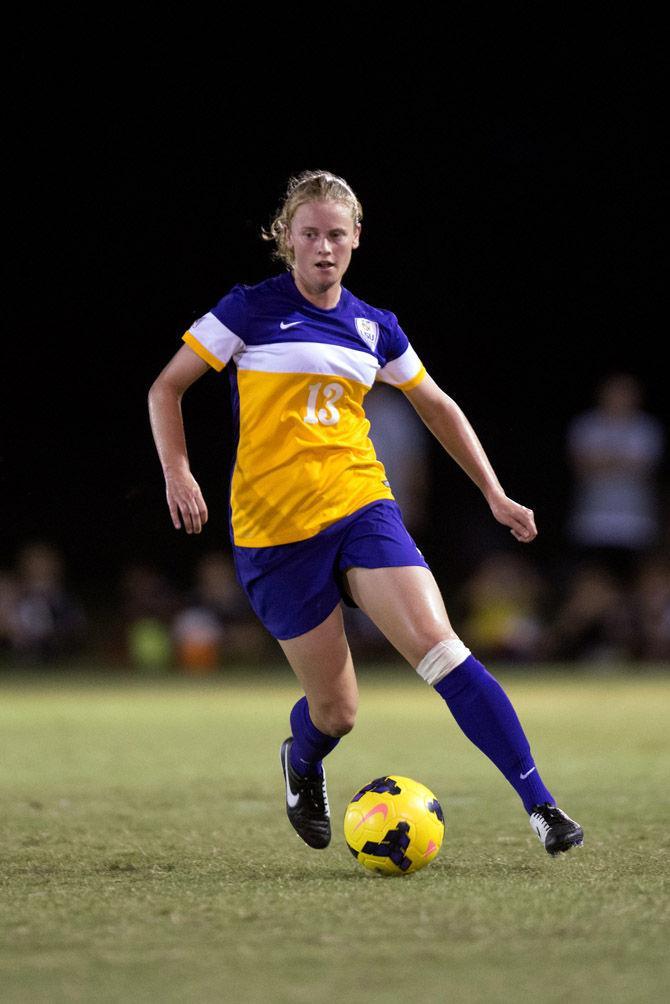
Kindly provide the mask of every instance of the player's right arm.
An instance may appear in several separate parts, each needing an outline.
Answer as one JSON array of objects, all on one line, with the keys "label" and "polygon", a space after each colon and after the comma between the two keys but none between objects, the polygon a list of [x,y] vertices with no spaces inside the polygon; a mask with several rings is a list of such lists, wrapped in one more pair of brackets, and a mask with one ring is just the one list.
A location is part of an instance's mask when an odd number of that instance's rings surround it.
[{"label": "player's right arm", "polygon": [[181,407],[181,399],[185,391],[211,367],[187,345],[183,345],[176,353],[151,386],[148,396],[149,414],[153,436],[165,478],[167,501],[174,527],[178,529],[183,525],[187,533],[199,533],[208,517],[207,508],[199,486],[191,473],[186,445]]}]

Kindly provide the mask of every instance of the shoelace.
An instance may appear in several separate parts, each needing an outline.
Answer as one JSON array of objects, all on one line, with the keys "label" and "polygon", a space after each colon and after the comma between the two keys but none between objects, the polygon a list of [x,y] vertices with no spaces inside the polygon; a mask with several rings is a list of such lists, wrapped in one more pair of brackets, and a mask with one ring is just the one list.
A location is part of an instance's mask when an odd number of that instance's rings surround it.
[{"label": "shoelace", "polygon": [[565,822],[566,820],[564,815],[558,807],[544,805],[536,809],[535,812],[543,818],[547,823],[561,822]]},{"label": "shoelace", "polygon": [[324,809],[324,795],[323,790],[324,780],[321,775],[316,777],[307,777],[302,783],[302,788],[304,793],[317,808]]},{"label": "shoelace", "polygon": [[325,807],[325,799],[323,793],[323,786],[324,782],[323,778],[320,774],[318,777],[310,777],[300,778],[300,793],[305,795],[314,806],[322,812]]}]

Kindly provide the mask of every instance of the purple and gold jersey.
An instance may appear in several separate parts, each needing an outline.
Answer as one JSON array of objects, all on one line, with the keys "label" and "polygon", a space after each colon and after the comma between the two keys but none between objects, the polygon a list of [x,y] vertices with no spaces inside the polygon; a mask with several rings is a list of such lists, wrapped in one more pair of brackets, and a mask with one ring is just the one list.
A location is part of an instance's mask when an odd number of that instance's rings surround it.
[{"label": "purple and gold jersey", "polygon": [[231,525],[234,544],[244,547],[264,547],[305,540],[372,501],[393,498],[382,464],[376,457],[363,407],[363,398],[377,379],[408,391],[425,377],[425,370],[393,313],[369,306],[342,287],[340,300],[334,309],[318,308],[301,295],[290,271],[251,286],[238,284],[184,334],[182,340],[217,371],[229,366],[238,442],[231,485]]}]

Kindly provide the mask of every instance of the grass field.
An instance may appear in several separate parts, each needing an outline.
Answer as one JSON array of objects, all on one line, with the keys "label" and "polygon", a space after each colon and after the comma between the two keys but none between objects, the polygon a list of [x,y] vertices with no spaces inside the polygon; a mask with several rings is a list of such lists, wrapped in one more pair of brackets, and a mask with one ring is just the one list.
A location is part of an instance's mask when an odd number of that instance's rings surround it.
[{"label": "grass field", "polygon": [[[540,769],[560,804],[585,827],[585,847],[551,860],[533,834],[517,797],[489,762],[463,738],[442,701],[410,671],[360,672],[361,706],[358,724],[327,761],[334,839],[327,851],[312,851],[296,837],[286,820],[278,748],[286,734],[288,709],[299,693],[286,668],[271,675],[236,674],[215,682],[59,679],[26,681],[5,677],[0,705],[2,756],[0,995],[1,1002],[120,1001],[270,1002],[385,1001],[658,1001],[670,985],[668,955],[668,810],[670,682],[659,674],[580,675],[539,670],[526,676],[500,676],[527,728]],[[348,798],[364,783],[387,771],[413,776],[433,788],[445,810],[447,829],[441,854],[427,869],[409,877],[384,879],[367,872],[351,858],[340,832]]]}]

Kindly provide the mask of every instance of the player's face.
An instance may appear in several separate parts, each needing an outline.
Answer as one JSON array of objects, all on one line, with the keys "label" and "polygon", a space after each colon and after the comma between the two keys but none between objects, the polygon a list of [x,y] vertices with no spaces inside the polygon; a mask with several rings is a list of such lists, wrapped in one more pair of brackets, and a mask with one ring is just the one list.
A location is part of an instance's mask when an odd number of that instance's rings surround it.
[{"label": "player's face", "polygon": [[354,225],[350,208],[345,203],[330,201],[316,201],[300,204],[293,217],[287,243],[294,251],[294,273],[297,286],[302,287],[314,296],[322,296],[334,287],[339,287],[340,282],[349,265],[353,249],[359,246],[360,224]]}]

